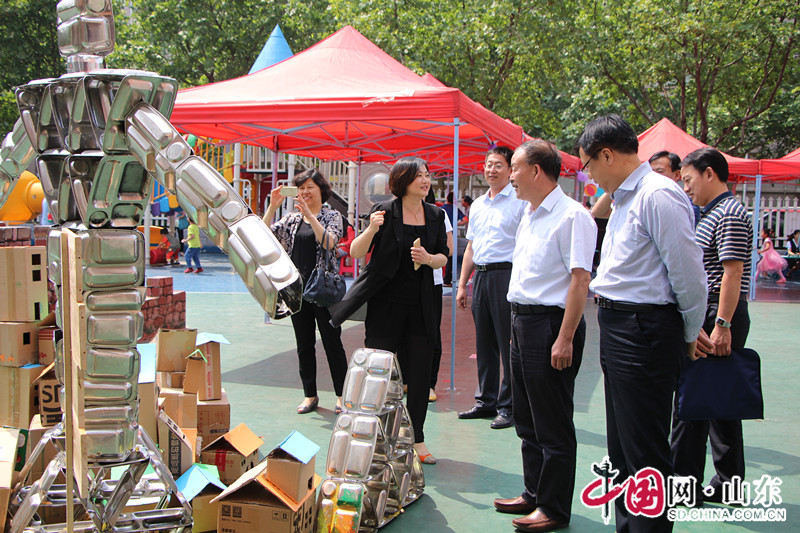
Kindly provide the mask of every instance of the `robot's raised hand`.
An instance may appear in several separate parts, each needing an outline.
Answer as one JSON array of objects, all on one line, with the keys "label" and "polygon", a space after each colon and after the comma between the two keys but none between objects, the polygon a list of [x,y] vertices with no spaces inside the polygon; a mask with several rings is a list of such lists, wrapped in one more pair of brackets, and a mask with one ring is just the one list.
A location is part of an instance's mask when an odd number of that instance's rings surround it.
[{"label": "robot's raised hand", "polygon": [[282,317],[298,311],[302,300],[302,279],[288,256],[276,238],[258,216],[252,214],[248,206],[224,178],[207,162],[192,154],[191,148],[165,117],[149,104],[142,102],[134,107],[126,119],[126,138],[131,153],[167,190],[176,195],[180,206],[230,258],[232,264],[253,296],[272,317]]}]

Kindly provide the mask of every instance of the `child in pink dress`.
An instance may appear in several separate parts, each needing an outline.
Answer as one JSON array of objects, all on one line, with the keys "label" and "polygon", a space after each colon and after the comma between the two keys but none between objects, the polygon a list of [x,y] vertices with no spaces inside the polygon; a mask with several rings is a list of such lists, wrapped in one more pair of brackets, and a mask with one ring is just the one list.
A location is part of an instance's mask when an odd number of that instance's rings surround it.
[{"label": "child in pink dress", "polygon": [[761,233],[763,241],[763,246],[759,253],[763,256],[757,266],[757,275],[765,277],[769,274],[773,273],[777,273],[779,277],[778,283],[785,283],[786,279],[783,274],[783,270],[788,266],[787,262],[774,248],[772,241],[774,234],[773,230],[769,229],[763,229]]}]

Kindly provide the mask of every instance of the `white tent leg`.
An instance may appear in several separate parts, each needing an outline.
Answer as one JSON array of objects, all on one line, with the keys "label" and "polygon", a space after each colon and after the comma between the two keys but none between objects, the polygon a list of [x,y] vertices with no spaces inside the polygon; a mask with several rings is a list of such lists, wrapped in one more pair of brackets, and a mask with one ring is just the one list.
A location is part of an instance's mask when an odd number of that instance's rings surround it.
[{"label": "white tent leg", "polygon": [[757,280],[756,271],[758,259],[758,239],[760,234],[761,218],[761,203],[762,181],[762,175],[758,174],[756,177],[756,185],[753,209],[753,218],[752,222],[753,230],[753,240],[751,254],[751,278],[749,296],[749,300],[753,301],[756,300],[756,282]]},{"label": "white tent leg", "polygon": [[[451,306],[451,336],[450,375],[450,386],[448,390],[455,391],[454,373],[455,363],[456,325],[456,316],[457,302],[455,297],[457,293],[459,281],[458,272],[458,251],[457,224],[458,220],[457,215],[457,202],[454,196],[452,217],[453,215],[453,248],[452,271]],[[454,119],[454,141],[453,186],[454,191],[459,191],[459,118]]]}]

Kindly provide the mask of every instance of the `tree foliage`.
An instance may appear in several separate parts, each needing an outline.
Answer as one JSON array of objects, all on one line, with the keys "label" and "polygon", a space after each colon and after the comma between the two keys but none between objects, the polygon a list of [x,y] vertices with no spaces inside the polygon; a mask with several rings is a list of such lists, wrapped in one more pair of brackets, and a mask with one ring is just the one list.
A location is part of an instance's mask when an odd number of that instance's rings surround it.
[{"label": "tree foliage", "polygon": [[[246,74],[276,24],[280,24],[290,46],[297,53],[349,23],[417,74],[429,72],[448,85],[457,87],[489,109],[520,124],[529,134],[554,140],[563,149],[569,150],[586,122],[598,114],[618,111],[640,132],[665,116],[702,140],[734,154],[761,157],[779,157],[800,144],[800,31],[797,20],[799,0],[594,0],[590,2],[533,0],[117,0],[117,51],[108,58],[108,66],[148,69],[176,78],[182,86],[220,81]],[[0,125],[10,128],[10,116],[16,114],[9,88],[32,79],[63,74],[64,68],[56,47],[54,2],[50,0],[7,0],[0,8],[0,62]]]}]

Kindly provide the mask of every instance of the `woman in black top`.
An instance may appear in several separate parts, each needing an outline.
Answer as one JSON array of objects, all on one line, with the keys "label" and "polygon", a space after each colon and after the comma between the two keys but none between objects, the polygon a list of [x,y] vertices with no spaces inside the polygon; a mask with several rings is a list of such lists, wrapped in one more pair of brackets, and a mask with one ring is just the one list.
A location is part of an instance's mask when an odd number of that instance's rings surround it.
[{"label": "woman in black top", "polygon": [[[337,244],[342,235],[342,217],[340,213],[323,205],[331,193],[331,187],[325,178],[315,169],[310,169],[294,177],[294,185],[298,187],[298,195],[295,201],[298,211],[287,214],[270,228],[289,254],[305,283],[318,264],[322,264],[321,245],[335,254]],[[299,415],[314,411],[318,405],[316,382],[315,323],[319,330],[325,350],[337,399],[336,412],[341,412],[341,397],[347,366],[347,359],[341,340],[341,328],[331,326],[329,309],[304,300],[300,311],[291,316],[296,341],[300,375],[304,391],[304,401],[296,408]],[[265,223],[270,224],[282,199],[281,186],[271,191],[269,206],[263,218]]]},{"label": "woman in black top", "polygon": [[[408,386],[407,404],[415,435],[415,448],[423,463],[432,464],[436,461],[425,445],[423,428],[427,411],[432,354],[437,328],[433,314],[433,270],[446,265],[448,252],[443,210],[424,202],[431,184],[427,163],[422,159],[410,157],[401,159],[390,170],[389,186],[396,199],[373,206],[369,225],[351,244],[350,253],[353,258],[363,258],[369,250],[373,253],[369,262],[341,303],[331,307],[334,324],[340,324],[365,302],[367,306],[365,343],[366,347],[396,352],[401,348],[408,358],[406,367],[409,375],[405,376]],[[412,246],[416,239],[420,239],[420,246]]]}]

